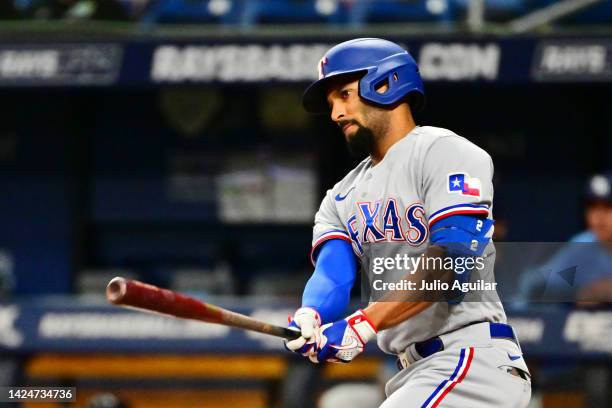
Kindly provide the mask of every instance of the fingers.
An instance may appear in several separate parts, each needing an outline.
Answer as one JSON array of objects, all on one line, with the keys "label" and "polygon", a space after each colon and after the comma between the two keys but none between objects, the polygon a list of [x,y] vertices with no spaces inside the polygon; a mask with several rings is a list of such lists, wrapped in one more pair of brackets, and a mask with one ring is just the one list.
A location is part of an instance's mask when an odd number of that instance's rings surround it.
[{"label": "fingers", "polygon": [[285,342],[285,347],[290,351],[300,354],[305,357],[309,357],[317,352],[316,345],[312,340],[307,340],[301,337],[301,338],[287,342]]},{"label": "fingers", "polygon": [[315,329],[317,324],[315,320],[310,318],[304,318],[306,319],[301,319],[301,324],[299,324],[301,331],[302,336],[307,339],[311,339],[314,335]]},{"label": "fingers", "polygon": [[332,323],[321,325],[321,319],[313,308],[301,308],[296,312],[290,326],[300,330],[301,336],[297,339],[285,342],[285,346],[290,350],[301,354],[314,363],[327,362],[337,362],[348,363],[364,351],[365,342],[376,335],[376,330],[361,310],[345,319]]},{"label": "fingers", "polygon": [[320,317],[314,308],[304,307],[297,310],[294,315],[290,320],[289,328],[293,328],[300,331],[301,335],[297,340],[285,341],[285,347],[289,350],[301,354],[306,357],[308,357],[311,361],[316,362],[316,355],[319,350],[321,339],[319,327],[321,323]]},{"label": "fingers", "polygon": [[303,335],[298,338],[290,341],[284,341],[284,345],[288,350],[307,356],[317,353],[317,340],[321,337],[319,337],[318,333],[314,333],[311,339],[306,339]]},{"label": "fingers", "polygon": [[315,329],[320,326],[321,321],[318,313],[314,309],[305,307],[298,309],[294,315],[293,320],[296,325],[300,328],[302,336],[307,339],[311,339],[314,335]]},{"label": "fingers", "polygon": [[285,346],[290,350],[296,352],[300,349],[306,344],[307,340],[303,337],[299,337],[299,338],[289,341],[285,342]]},{"label": "fingers", "polygon": [[322,354],[324,349],[328,349],[327,344],[327,337],[322,334],[323,327],[318,327],[314,330],[313,337],[313,347],[310,352],[304,355],[308,357],[311,362],[317,364],[320,362],[325,361],[325,358],[322,358],[321,354]]}]

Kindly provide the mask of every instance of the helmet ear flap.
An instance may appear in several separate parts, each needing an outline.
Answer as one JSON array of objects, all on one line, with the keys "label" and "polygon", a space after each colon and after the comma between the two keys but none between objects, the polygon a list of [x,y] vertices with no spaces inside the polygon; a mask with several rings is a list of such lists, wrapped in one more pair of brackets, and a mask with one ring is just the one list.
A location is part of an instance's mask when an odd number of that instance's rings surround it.
[{"label": "helmet ear flap", "polygon": [[398,80],[400,79],[397,70],[392,70],[394,71],[389,72],[389,74],[387,77],[387,82],[389,89],[390,90],[394,90],[401,86],[401,82]]},{"label": "helmet ear flap", "polygon": [[[420,76],[415,75],[415,65],[409,62],[405,62],[394,66],[378,67],[368,70],[368,72],[360,81],[360,94],[365,100],[379,105],[388,106],[394,105],[407,97],[408,94],[413,93],[423,94],[423,85]],[[419,102],[418,96],[415,100],[415,105],[422,106]]]},{"label": "helmet ear flap", "polygon": [[375,92],[382,95],[388,92],[398,86],[397,81],[398,83],[399,77],[397,72],[390,72],[387,76],[383,78],[374,85]]},{"label": "helmet ear flap", "polygon": [[376,93],[380,94],[384,94],[389,91],[390,85],[390,83],[389,78],[382,78],[381,80],[374,84],[374,89]]},{"label": "helmet ear flap", "polygon": [[[390,106],[395,106],[403,102],[407,102],[413,115],[423,111],[425,103],[425,96],[416,90],[410,92],[404,97],[395,102]],[[395,83],[399,80],[397,73],[394,72],[387,77],[378,82],[375,86],[375,90],[378,94],[383,95],[390,91],[394,87],[399,86]]]},{"label": "helmet ear flap", "polygon": [[399,77],[398,73],[394,70],[389,73],[386,78],[381,79],[380,81],[375,84],[374,88],[376,92],[380,94],[384,94],[390,90],[398,86]]}]

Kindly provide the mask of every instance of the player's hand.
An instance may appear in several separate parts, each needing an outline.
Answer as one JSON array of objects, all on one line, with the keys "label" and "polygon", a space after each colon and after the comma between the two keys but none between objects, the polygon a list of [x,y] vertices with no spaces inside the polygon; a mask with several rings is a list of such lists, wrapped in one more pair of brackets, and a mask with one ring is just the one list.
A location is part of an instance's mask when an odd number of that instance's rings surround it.
[{"label": "player's hand", "polygon": [[315,353],[316,353],[315,346],[318,339],[318,329],[321,324],[321,319],[319,314],[315,309],[307,307],[299,308],[290,319],[289,328],[301,332],[301,336],[297,339],[289,341],[285,341],[285,347],[289,350],[301,354],[306,357],[309,357]]},{"label": "player's hand", "polygon": [[362,310],[359,310],[343,320],[321,326],[318,330],[320,334],[319,338],[316,344],[316,354],[308,356],[312,362],[342,362],[347,363],[351,361],[358,355],[364,351],[365,345],[368,341],[376,336],[377,331],[375,327]]}]

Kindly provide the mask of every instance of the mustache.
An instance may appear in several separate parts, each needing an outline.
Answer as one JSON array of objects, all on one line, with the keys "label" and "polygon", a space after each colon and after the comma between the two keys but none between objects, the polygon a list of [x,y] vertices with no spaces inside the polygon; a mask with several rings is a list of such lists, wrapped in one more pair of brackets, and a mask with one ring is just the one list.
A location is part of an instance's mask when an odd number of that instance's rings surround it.
[{"label": "mustache", "polygon": [[341,130],[344,126],[345,126],[349,124],[353,124],[358,126],[362,126],[355,120],[340,120],[342,121],[338,121],[337,123]]}]

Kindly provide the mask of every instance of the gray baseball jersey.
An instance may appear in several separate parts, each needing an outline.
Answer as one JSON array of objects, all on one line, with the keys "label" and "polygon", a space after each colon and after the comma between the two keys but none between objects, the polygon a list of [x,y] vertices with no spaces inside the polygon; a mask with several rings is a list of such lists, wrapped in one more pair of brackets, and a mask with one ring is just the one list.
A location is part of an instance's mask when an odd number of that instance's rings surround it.
[{"label": "gray baseball jersey", "polygon": [[[359,260],[362,274],[371,274],[377,258],[394,258],[398,255],[416,257],[425,252],[429,244],[429,226],[449,216],[459,214],[480,214],[492,220],[493,189],[492,185],[493,165],[490,156],[482,149],[447,129],[426,126],[416,128],[390,148],[381,162],[374,166],[370,158],[364,160],[327,192],[316,215],[313,236],[313,253],[324,242],[330,239],[342,239],[350,242]],[[383,351],[394,354],[402,353],[409,344],[452,331],[471,323],[480,321],[505,322],[506,318],[502,305],[498,301],[452,303],[438,302],[414,317],[378,334],[378,344]],[[491,242],[486,248],[484,256],[491,261],[485,273],[487,281],[494,282],[492,266],[496,250]]]}]

